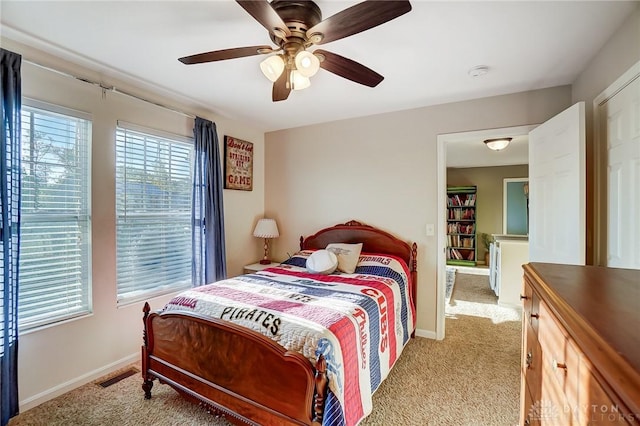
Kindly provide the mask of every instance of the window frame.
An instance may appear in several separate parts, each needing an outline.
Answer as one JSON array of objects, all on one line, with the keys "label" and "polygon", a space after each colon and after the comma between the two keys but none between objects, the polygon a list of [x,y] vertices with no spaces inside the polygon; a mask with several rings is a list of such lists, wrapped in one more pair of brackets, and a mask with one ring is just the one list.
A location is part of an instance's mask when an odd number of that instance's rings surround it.
[{"label": "window frame", "polygon": [[[81,147],[85,152],[82,156],[85,162],[81,171],[84,178],[83,184],[82,214],[74,213],[52,214],[44,215],[38,212],[24,213],[23,204],[25,187],[24,182],[24,174],[21,178],[21,229],[25,228],[24,223],[49,223],[54,224],[69,223],[68,219],[75,217],[79,228],[86,230],[82,234],[83,243],[78,247],[86,251],[79,257],[82,262],[81,283],[82,298],[83,302],[79,310],[71,313],[57,315],[52,318],[34,320],[21,318],[20,293],[22,287],[19,283],[18,304],[18,325],[19,335],[46,328],[77,319],[93,315],[92,244],[92,150],[92,138],[93,122],[92,115],[89,113],[26,97],[22,97],[21,119],[25,111],[31,110],[37,113],[56,115],[66,118],[84,120],[86,134]],[[24,272],[26,266],[21,265],[24,260],[24,256],[20,256],[19,265],[20,275]],[[22,245],[25,241],[21,236],[20,241],[20,253],[25,250]],[[33,141],[31,129],[29,135],[29,143]],[[21,128],[21,138],[24,134],[24,128]],[[46,219],[57,219],[52,221]]]},{"label": "window frame", "polygon": [[[176,284],[164,285],[155,288],[137,292],[132,295],[121,295],[119,271],[121,266],[120,262],[118,242],[119,241],[120,225],[122,214],[119,209],[119,173],[118,168],[120,151],[119,145],[120,132],[125,132],[122,140],[126,142],[126,132],[132,132],[144,137],[162,139],[180,147],[187,147],[189,151],[188,161],[189,173],[189,186],[188,195],[189,199],[188,220],[190,225],[192,221],[192,206],[193,200],[192,193],[194,169],[195,147],[194,139],[172,133],[146,127],[121,120],[118,120],[115,132],[115,214],[116,256],[116,298],[118,308],[156,297],[178,292],[193,287],[191,270],[187,281],[182,281]],[[167,217],[171,216],[161,213],[149,214],[142,212],[137,215],[151,217]],[[190,228],[189,233],[189,248],[192,243],[192,232]],[[189,254],[191,269],[193,263],[191,250]],[[136,216],[128,212],[124,215]],[[126,184],[126,180],[122,183]]]}]

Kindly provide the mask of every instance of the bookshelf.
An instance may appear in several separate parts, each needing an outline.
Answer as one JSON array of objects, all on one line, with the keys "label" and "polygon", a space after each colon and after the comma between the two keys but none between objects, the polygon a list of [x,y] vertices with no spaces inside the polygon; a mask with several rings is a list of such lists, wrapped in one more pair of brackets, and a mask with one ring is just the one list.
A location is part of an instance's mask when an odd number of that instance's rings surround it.
[{"label": "bookshelf", "polygon": [[458,186],[447,188],[447,264],[451,265],[470,266],[475,266],[477,257],[476,218],[476,194],[477,190],[476,186]]}]

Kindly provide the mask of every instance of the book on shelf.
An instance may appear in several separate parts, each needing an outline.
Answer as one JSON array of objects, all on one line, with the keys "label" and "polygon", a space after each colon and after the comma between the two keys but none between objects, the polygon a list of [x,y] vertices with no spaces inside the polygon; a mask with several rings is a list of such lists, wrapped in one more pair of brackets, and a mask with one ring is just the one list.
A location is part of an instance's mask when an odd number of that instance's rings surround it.
[{"label": "book on shelf", "polygon": [[461,240],[462,244],[458,246],[460,246],[466,248],[473,248],[474,246],[474,238],[462,238]]},{"label": "book on shelf", "polygon": [[452,223],[449,223],[447,227],[447,234],[464,234],[471,235],[475,234],[475,224],[467,224],[456,222]]},{"label": "book on shelf", "polygon": [[452,248],[448,251],[447,256],[448,260],[452,259],[459,260],[471,260],[471,261],[475,260],[475,251],[473,250],[462,249],[463,251],[462,253],[459,249]]},{"label": "book on shelf", "polygon": [[448,215],[450,220],[475,220],[475,211],[471,209],[459,208],[451,208]]},{"label": "book on shelf", "polygon": [[446,254],[447,261],[452,264],[465,265],[475,265],[476,249],[476,216],[477,186],[451,186],[447,188],[447,244],[448,248]]},{"label": "book on shelf", "polygon": [[468,196],[464,196],[456,195],[448,197],[448,207],[475,207],[476,194],[469,194]]}]

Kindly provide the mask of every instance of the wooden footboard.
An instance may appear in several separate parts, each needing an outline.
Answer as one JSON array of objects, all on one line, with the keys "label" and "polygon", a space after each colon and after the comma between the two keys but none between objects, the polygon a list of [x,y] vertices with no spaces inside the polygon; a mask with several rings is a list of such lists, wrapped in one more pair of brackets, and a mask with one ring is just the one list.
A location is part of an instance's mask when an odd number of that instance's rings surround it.
[{"label": "wooden footboard", "polygon": [[203,317],[188,313],[150,313],[149,303],[144,304],[144,344],[142,348],[142,362],[143,388],[147,399],[151,398],[151,391],[155,377],[171,386],[190,399],[194,399],[215,413],[223,415],[232,423],[264,425],[276,424],[289,425],[301,425],[321,424],[327,387],[326,362],[321,355],[315,366],[301,354],[287,350],[273,341],[254,331],[220,320]]}]

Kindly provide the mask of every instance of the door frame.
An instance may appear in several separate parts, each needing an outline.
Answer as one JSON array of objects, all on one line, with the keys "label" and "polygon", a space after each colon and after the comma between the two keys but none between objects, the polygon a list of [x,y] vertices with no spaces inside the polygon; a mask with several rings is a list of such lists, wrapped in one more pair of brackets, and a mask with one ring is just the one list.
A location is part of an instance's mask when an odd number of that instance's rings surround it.
[{"label": "door frame", "polygon": [[538,126],[539,125],[523,125],[510,127],[441,134],[437,136],[437,180],[438,184],[437,203],[437,222],[438,226],[436,291],[437,302],[436,313],[436,340],[442,340],[445,336],[445,298],[446,276],[446,258],[445,254],[446,246],[446,197],[447,183],[446,172],[447,168],[446,151],[447,143],[453,143],[474,138],[481,144],[483,140],[492,138],[509,137],[515,135],[525,135]]},{"label": "door frame", "polygon": [[597,96],[593,101],[594,129],[594,146],[593,150],[594,176],[594,186],[593,193],[594,201],[591,212],[593,217],[594,239],[593,246],[594,254],[593,265],[607,266],[608,249],[607,245],[608,237],[607,233],[608,223],[607,211],[608,207],[607,176],[608,159],[607,154],[607,136],[600,123],[606,113],[606,103],[619,92],[636,79],[640,77],[640,61],[638,61]]},{"label": "door frame", "polygon": [[[508,235],[507,228],[508,222],[507,224],[508,210],[508,194],[507,190],[508,188],[508,184],[511,183],[524,182],[528,184],[530,178],[526,177],[527,178],[507,178],[503,179],[503,226],[502,228],[503,234]],[[528,235],[528,210],[527,212],[527,234],[514,234],[517,235]],[[529,196],[525,194],[527,197]]]}]

